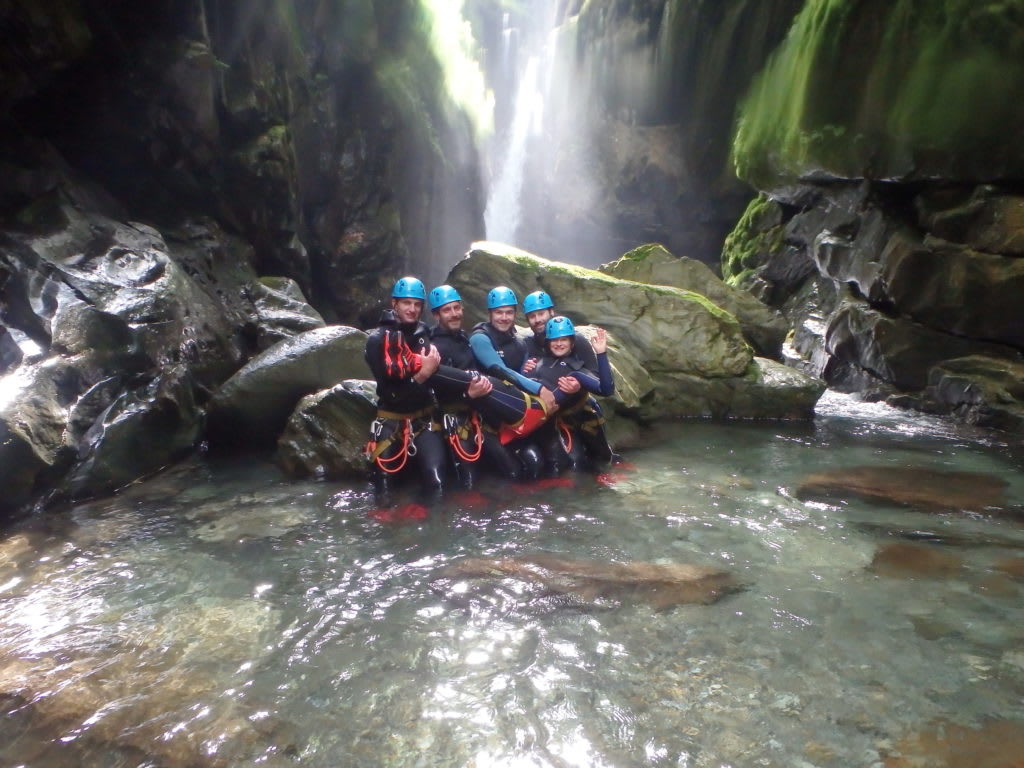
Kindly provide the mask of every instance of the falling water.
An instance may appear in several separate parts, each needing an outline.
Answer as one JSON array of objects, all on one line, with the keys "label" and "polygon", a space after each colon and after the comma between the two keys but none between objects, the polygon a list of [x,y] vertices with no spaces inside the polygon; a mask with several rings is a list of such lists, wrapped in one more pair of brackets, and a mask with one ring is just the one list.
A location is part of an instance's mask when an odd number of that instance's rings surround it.
[{"label": "falling water", "polygon": [[517,92],[507,151],[489,195],[485,211],[486,239],[514,243],[520,219],[520,197],[522,192],[527,141],[531,133],[536,131],[541,119],[544,99],[539,87],[539,58],[535,55],[529,58]]}]

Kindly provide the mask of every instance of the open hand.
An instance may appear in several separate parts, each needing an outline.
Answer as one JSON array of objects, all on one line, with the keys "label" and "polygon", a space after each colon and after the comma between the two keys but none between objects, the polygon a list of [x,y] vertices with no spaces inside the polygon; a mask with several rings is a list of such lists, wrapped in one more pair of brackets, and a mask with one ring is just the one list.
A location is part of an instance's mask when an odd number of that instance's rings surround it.
[{"label": "open hand", "polygon": [[591,340],[593,350],[597,354],[607,353],[607,333],[605,329],[597,327]]}]

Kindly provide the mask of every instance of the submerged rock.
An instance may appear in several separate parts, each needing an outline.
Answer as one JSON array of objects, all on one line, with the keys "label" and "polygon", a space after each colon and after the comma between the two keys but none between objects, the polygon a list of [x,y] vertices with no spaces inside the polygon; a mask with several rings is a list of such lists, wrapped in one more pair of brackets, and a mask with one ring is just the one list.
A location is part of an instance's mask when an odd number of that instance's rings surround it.
[{"label": "submerged rock", "polygon": [[948,578],[960,572],[963,567],[963,561],[955,555],[932,546],[903,542],[895,542],[884,545],[876,553],[869,568],[874,572],[884,576],[901,578],[916,577]]},{"label": "submerged rock", "polygon": [[547,591],[575,596],[589,602],[599,598],[610,598],[624,602],[643,602],[659,610],[686,604],[710,604],[741,588],[738,580],[729,572],[705,566],[637,562],[621,564],[569,559],[553,555],[539,554],[530,556],[497,558],[465,558],[442,568],[432,576],[432,581],[486,578],[495,579],[509,578],[538,585]]},{"label": "submerged rock", "polygon": [[967,766],[971,768],[1010,768],[1024,764],[1024,721],[999,720],[974,728],[942,720],[935,723],[928,729],[902,737],[889,751],[884,760],[884,768],[959,768]]},{"label": "submerged rock", "polygon": [[[219,767],[250,763],[293,746],[276,733],[281,722],[274,716],[268,720],[242,699],[222,694],[224,680],[210,670],[253,663],[266,653],[268,637],[278,623],[279,613],[252,599],[199,598],[146,623],[119,621],[116,633],[100,636],[101,628],[93,627],[97,642],[82,647],[26,651],[15,647],[0,647],[0,695],[31,716],[31,726],[40,740],[56,749],[72,749],[61,745],[61,736],[75,732],[74,744],[86,755],[124,749],[167,768]],[[206,709],[203,717],[194,717],[198,707]],[[188,728],[174,727],[187,720]]]},{"label": "submerged rock", "polygon": [[911,507],[925,511],[941,512],[946,511],[997,512],[1007,506],[1007,481],[999,477],[983,473],[949,471],[920,467],[857,466],[810,475],[801,480],[795,495],[803,500],[821,498],[841,501],[856,498],[878,503]]}]

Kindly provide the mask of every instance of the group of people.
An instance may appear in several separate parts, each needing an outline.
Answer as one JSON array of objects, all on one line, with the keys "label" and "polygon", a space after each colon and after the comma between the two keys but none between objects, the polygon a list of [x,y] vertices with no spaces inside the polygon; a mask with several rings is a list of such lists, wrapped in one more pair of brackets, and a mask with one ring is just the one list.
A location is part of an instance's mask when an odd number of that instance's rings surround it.
[{"label": "group of people", "polygon": [[[396,478],[414,469],[427,493],[442,495],[452,476],[463,490],[474,487],[482,467],[510,480],[526,480],[609,463],[615,458],[604,432],[602,409],[592,395],[609,396],[615,391],[607,353],[607,332],[598,328],[592,340],[576,332],[571,319],[556,314],[552,298],[545,291],[535,291],[524,298],[523,308],[533,335],[520,334],[515,325],[519,302],[513,290],[499,285],[487,295],[488,320],[465,332],[462,298],[452,285],[441,285],[428,292],[420,279],[403,276],[392,288],[391,305],[367,340],[364,356],[377,382],[378,408],[367,447],[376,492],[386,495]],[[425,303],[433,314],[435,325],[429,328],[422,320]]]}]

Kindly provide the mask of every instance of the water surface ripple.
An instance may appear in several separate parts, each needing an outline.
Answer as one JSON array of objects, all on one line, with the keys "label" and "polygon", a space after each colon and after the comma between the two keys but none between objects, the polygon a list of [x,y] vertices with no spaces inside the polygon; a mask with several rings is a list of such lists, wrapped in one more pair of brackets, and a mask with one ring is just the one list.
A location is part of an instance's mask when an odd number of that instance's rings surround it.
[{"label": "water surface ripple", "polygon": [[[946,723],[976,730],[997,721],[1024,733],[1024,550],[1022,450],[1010,437],[827,395],[813,424],[691,422],[676,426],[674,438],[628,455],[635,469],[576,479],[572,487],[485,487],[483,499],[455,495],[426,519],[382,523],[366,488],[342,484],[288,482],[265,463],[189,464],[104,499],[29,521],[0,536],[0,764],[15,766],[519,766],[872,766],[907,753],[909,737]],[[466,558],[522,558],[544,554],[603,563],[684,563],[726,569],[744,588],[710,605],[682,605],[660,610],[631,592],[577,590],[571,581],[545,584],[496,574],[493,578],[438,578]],[[933,512],[850,498],[800,500],[797,489],[808,474],[865,465],[905,470],[912,484],[915,468],[991,474],[1007,481],[1007,513]],[[885,568],[879,552],[899,553]]]}]

